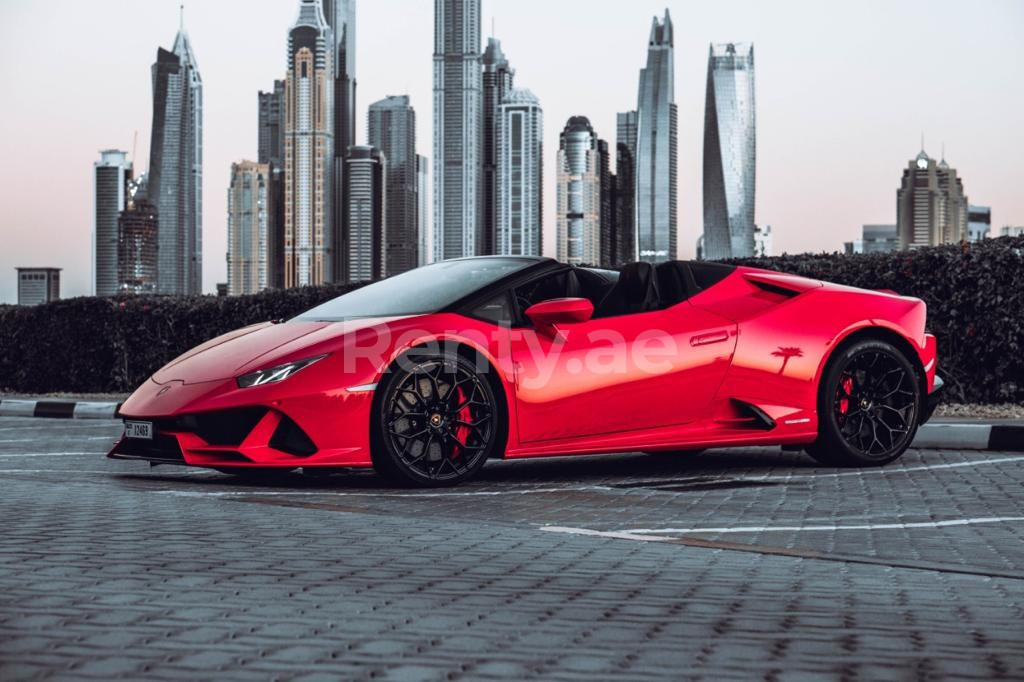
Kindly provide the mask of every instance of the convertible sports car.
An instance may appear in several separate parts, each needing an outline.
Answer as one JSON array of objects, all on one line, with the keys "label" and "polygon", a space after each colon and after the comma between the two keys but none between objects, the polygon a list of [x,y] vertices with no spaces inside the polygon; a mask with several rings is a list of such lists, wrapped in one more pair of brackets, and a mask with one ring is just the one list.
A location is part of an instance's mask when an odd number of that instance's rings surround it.
[{"label": "convertible sports car", "polygon": [[396,482],[425,486],[454,484],[472,477],[488,459],[615,452],[683,453],[724,446],[777,444],[801,450],[830,465],[882,465],[901,456],[934,408],[942,382],[936,375],[936,341],[925,329],[925,303],[893,293],[862,290],[763,270],[701,262],[630,263],[619,272],[566,265],[549,259],[495,256],[439,262],[365,286],[288,320],[255,324],[208,341],[162,367],[121,406],[126,431],[108,456],[211,468],[237,474],[302,467],[306,471],[370,467]]}]

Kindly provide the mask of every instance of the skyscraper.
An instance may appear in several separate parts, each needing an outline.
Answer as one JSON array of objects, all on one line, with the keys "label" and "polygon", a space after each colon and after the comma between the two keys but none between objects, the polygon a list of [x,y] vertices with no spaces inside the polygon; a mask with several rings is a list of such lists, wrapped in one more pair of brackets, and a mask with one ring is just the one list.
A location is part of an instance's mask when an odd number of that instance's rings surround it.
[{"label": "skyscraper", "polygon": [[285,182],[284,287],[290,287],[325,283],[333,280],[335,236],[332,214],[334,207],[334,96],[333,34],[325,19],[320,0],[301,0],[297,19],[289,34],[288,69],[285,84]]},{"label": "skyscraper", "polygon": [[388,277],[414,268],[418,266],[417,182],[415,113],[407,95],[387,97],[370,105],[368,117],[368,143],[382,152],[386,160],[385,183],[386,187],[385,232],[387,237],[385,271]]},{"label": "skyscraper", "polygon": [[268,287],[268,233],[270,198],[270,164],[241,161],[232,165],[228,196],[228,244],[227,263],[229,296],[255,293]]},{"label": "skyscraper", "polygon": [[616,177],[612,170],[612,159],[607,141],[598,139],[598,176],[600,188],[600,256],[598,264],[604,266],[611,266],[616,259],[617,219],[616,196]]},{"label": "skyscraper", "polygon": [[496,113],[495,122],[497,161],[495,180],[497,192],[495,201],[497,218],[496,249],[494,253],[505,255],[540,255],[542,247],[542,215],[543,115],[538,99],[531,91],[523,89],[513,89],[507,93]]},{"label": "skyscraper", "polygon": [[345,173],[347,210],[346,223],[348,230],[348,238],[345,250],[347,259],[346,274],[348,282],[362,282],[374,280],[384,277],[387,258],[386,211],[386,159],[379,149],[369,146],[351,146],[346,161]]},{"label": "skyscraper", "polygon": [[557,172],[556,191],[557,204],[556,245],[558,260],[572,264],[598,264],[601,257],[601,195],[599,141],[588,119],[582,116],[574,116],[569,119],[560,136],[560,144],[556,159]]},{"label": "skyscraper", "polygon": [[636,211],[638,256],[642,261],[659,262],[674,259],[676,255],[677,223],[677,109],[674,100],[674,63],[673,26],[667,8],[662,23],[653,18],[648,47],[647,64],[640,72],[637,114],[636,175]]},{"label": "skyscraper", "polygon": [[480,187],[482,130],[482,84],[480,42],[480,0],[435,0],[433,75],[434,99],[433,161],[434,165],[434,261],[478,254],[484,245]]},{"label": "skyscraper", "polygon": [[149,201],[148,186],[148,178],[145,173],[128,183],[128,191],[125,209],[121,212],[118,224],[118,289],[120,293],[137,294],[156,294],[158,270],[157,253],[158,216],[155,205]]},{"label": "skyscraper", "polygon": [[498,115],[500,106],[513,87],[514,71],[510,66],[502,50],[500,41],[491,36],[483,55],[482,93],[483,103],[482,126],[483,136],[482,159],[482,198],[483,242],[480,246],[479,252],[486,254],[496,253],[498,228],[498,191],[497,178],[498,156]]},{"label": "skyscraper", "polygon": [[613,251],[608,265],[619,266],[625,263],[637,260],[636,233],[636,157],[637,131],[637,111],[630,111],[617,113],[616,158],[616,172],[614,205],[615,209],[614,234],[612,239]]},{"label": "skyscraper", "polygon": [[743,43],[711,44],[709,51],[705,109],[703,167],[704,234],[705,258],[713,260],[754,256],[755,251],[755,214],[756,144],[754,82],[754,54],[752,45]]},{"label": "skyscraper", "polygon": [[429,184],[429,162],[426,157],[418,154],[416,158],[417,190],[417,209],[418,259],[417,265],[421,266],[433,261],[433,236],[430,221]]},{"label": "skyscraper", "polygon": [[958,242],[967,238],[967,222],[968,200],[964,193],[962,182],[955,170],[949,167],[944,158],[938,162],[928,156],[923,149],[915,159],[911,160],[903,173],[901,186],[897,192],[897,223],[900,239],[901,248],[913,248]]},{"label": "skyscraper", "polygon": [[111,296],[118,293],[118,223],[121,212],[125,208],[129,182],[132,178],[132,164],[128,161],[126,152],[112,149],[101,151],[101,159],[94,163],[94,289],[96,296]]},{"label": "skyscraper", "polygon": [[344,248],[346,227],[345,223],[344,168],[348,148],[356,143],[356,119],[355,36],[355,0],[322,0],[324,17],[333,34],[333,53],[332,58],[334,78],[333,91],[333,135],[334,155],[332,189],[332,241],[335,245],[332,269],[333,279],[342,280],[346,262]]},{"label": "skyscraper", "polygon": [[148,178],[150,201],[156,205],[158,217],[158,292],[166,294],[199,294],[202,290],[202,219],[203,99],[202,82],[188,36],[182,25],[178,32],[171,50],[158,49],[157,59],[152,68],[153,86],[153,117]]},{"label": "skyscraper", "polygon": [[284,195],[285,181],[285,80],[275,80],[272,92],[258,92],[258,163],[269,165],[267,232],[267,287],[282,288],[284,284],[284,255],[285,209]]}]

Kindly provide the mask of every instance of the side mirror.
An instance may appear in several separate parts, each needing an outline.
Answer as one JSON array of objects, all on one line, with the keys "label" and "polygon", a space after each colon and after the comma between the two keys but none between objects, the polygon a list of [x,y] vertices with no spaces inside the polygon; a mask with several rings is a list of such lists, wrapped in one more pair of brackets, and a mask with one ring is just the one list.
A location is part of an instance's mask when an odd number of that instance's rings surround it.
[{"label": "side mirror", "polygon": [[526,309],[525,314],[535,326],[540,329],[552,328],[558,325],[584,322],[592,318],[594,310],[591,300],[583,298],[559,298],[546,300],[535,304]]}]

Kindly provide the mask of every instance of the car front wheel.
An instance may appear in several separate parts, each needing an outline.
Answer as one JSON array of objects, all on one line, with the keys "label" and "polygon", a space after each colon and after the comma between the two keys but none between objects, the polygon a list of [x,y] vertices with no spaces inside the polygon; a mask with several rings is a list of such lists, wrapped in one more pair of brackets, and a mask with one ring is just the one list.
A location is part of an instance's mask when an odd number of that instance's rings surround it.
[{"label": "car front wheel", "polygon": [[469,360],[457,354],[419,354],[414,351],[391,368],[382,381],[374,419],[372,457],[376,471],[390,480],[409,485],[433,487],[457,484],[474,476],[499,446],[498,402],[490,382]]},{"label": "car front wheel", "polygon": [[819,418],[819,437],[807,450],[812,457],[825,464],[844,466],[878,466],[894,461],[911,445],[918,426],[922,399],[917,372],[903,353],[889,343],[877,340],[864,340],[853,344],[844,350],[830,363],[819,390],[818,412]]}]

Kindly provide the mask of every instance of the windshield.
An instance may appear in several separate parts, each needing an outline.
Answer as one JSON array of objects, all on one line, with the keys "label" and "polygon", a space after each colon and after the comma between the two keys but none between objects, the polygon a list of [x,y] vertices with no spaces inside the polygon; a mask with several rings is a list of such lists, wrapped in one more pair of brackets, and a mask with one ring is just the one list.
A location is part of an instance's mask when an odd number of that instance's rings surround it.
[{"label": "windshield", "polygon": [[444,261],[427,265],[365,286],[319,305],[298,316],[298,320],[334,321],[358,317],[381,317],[430,313],[438,311],[481,288],[539,261],[526,258],[481,258]]}]

